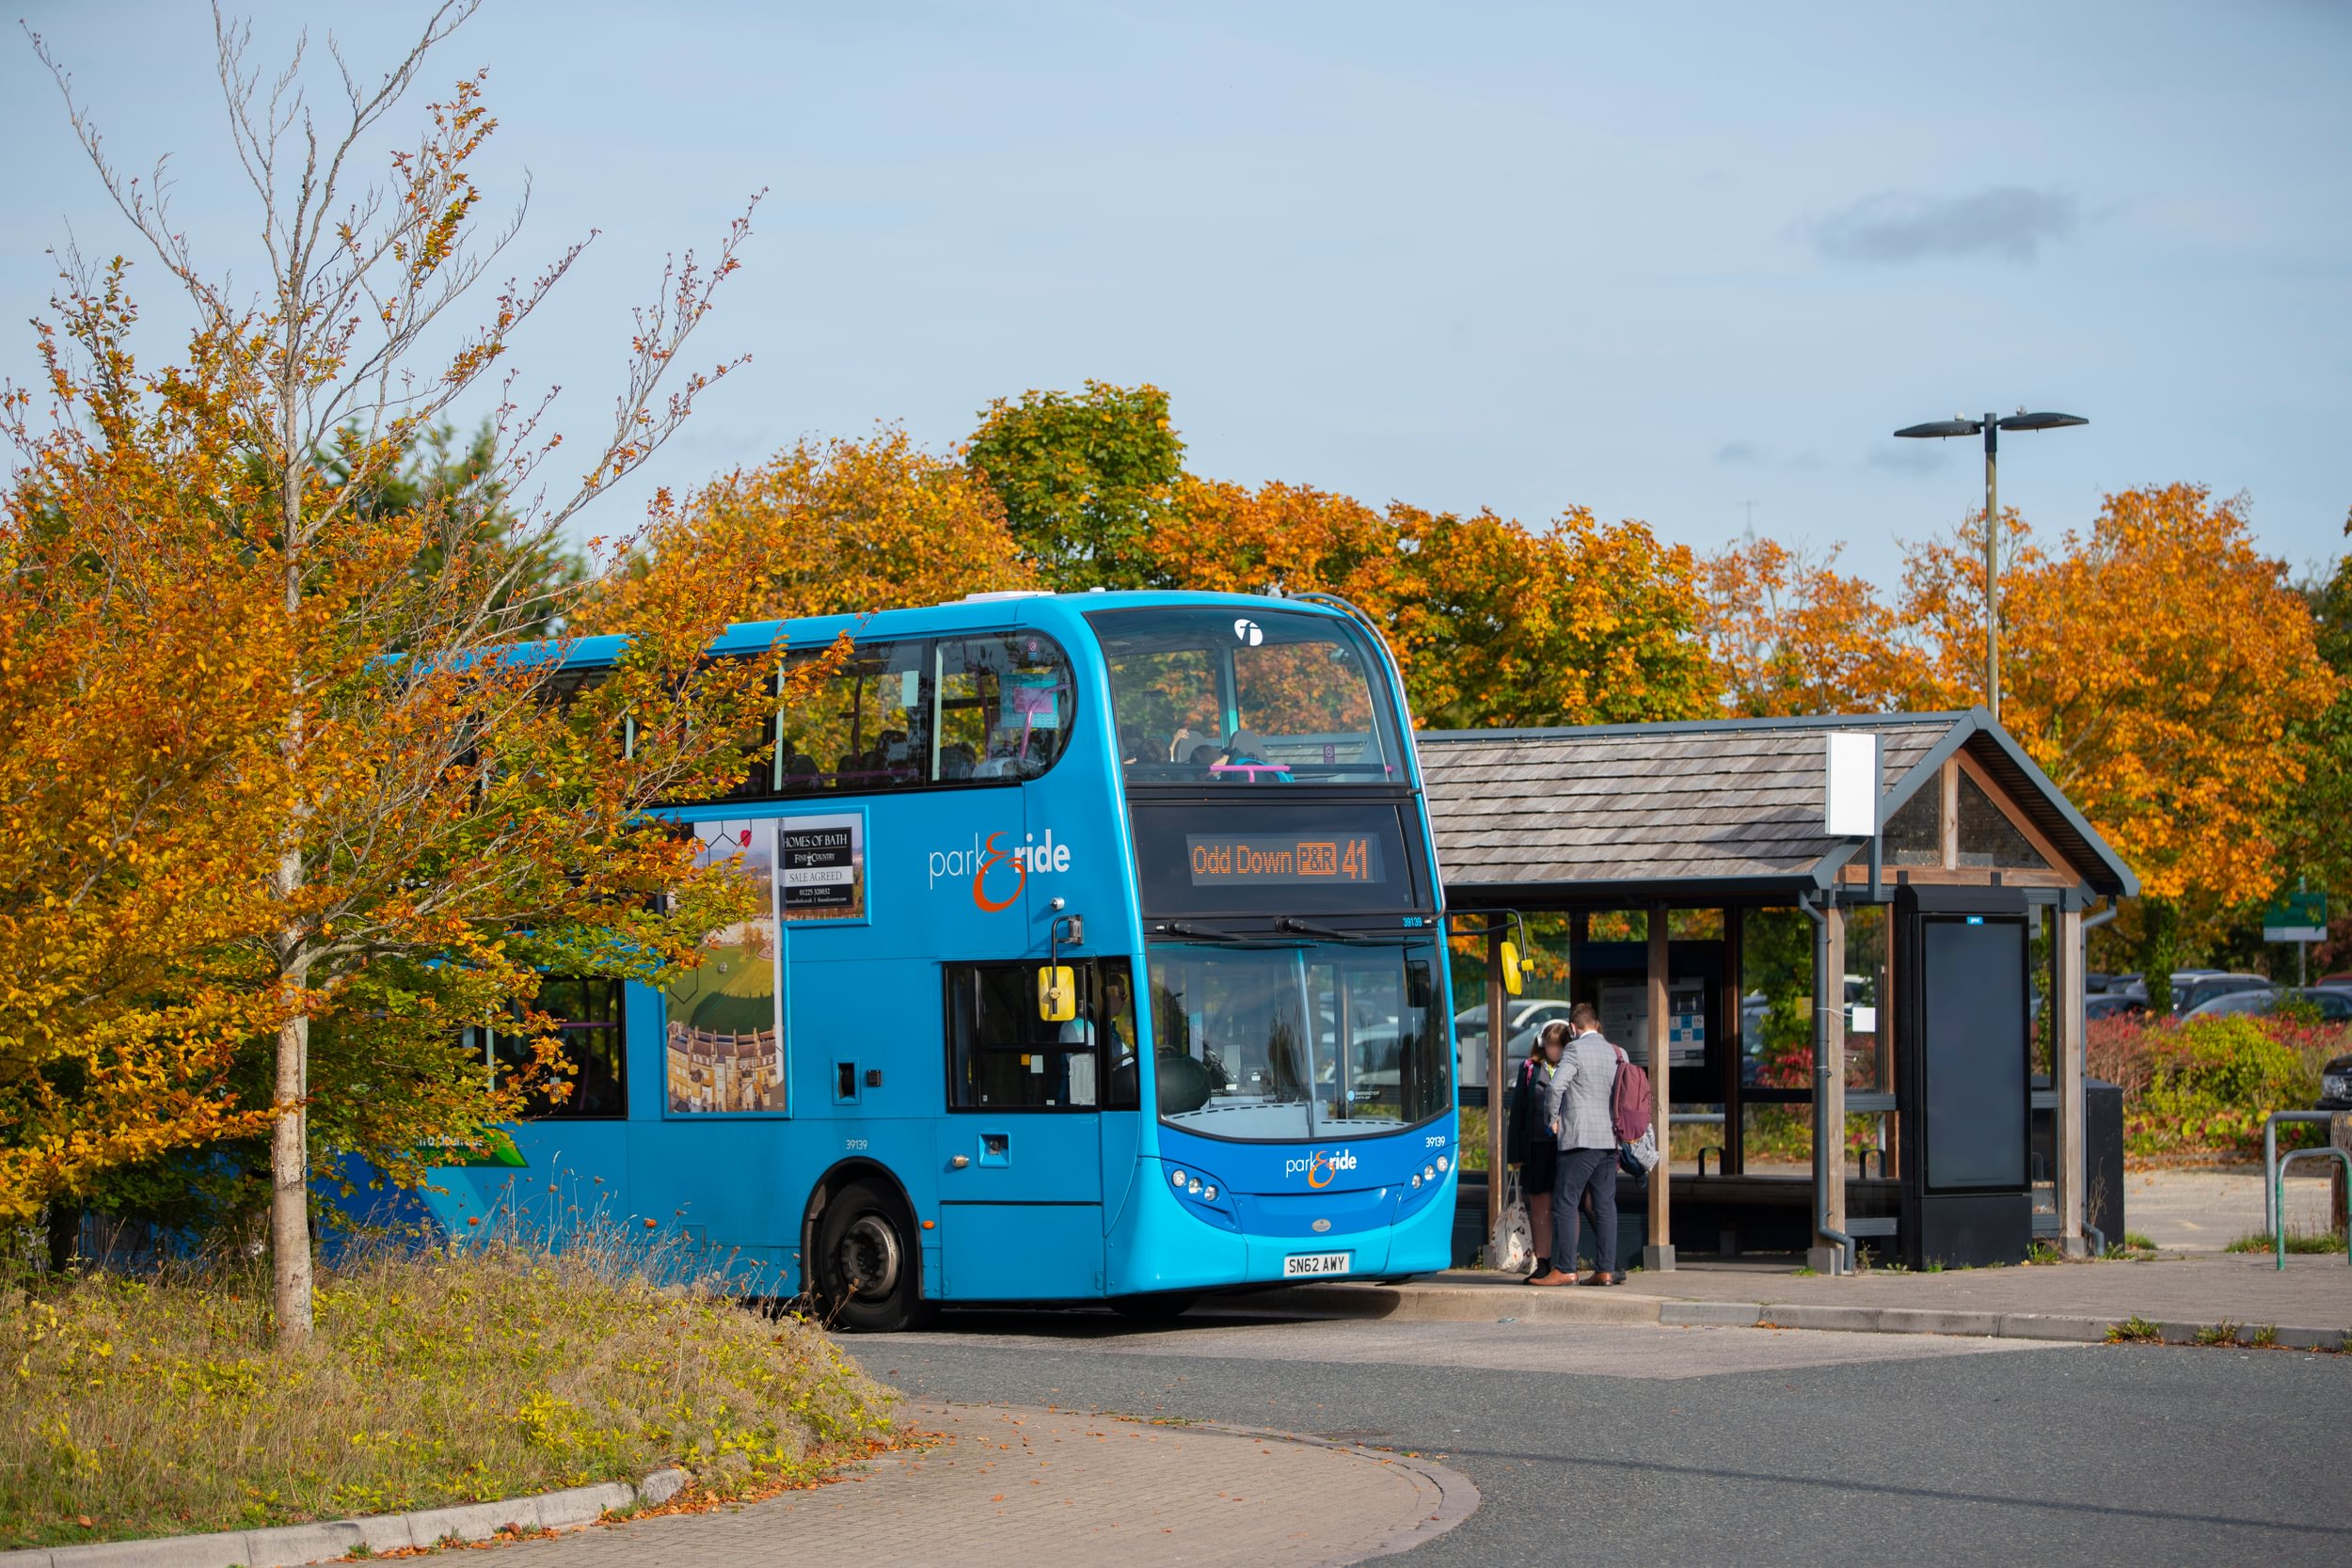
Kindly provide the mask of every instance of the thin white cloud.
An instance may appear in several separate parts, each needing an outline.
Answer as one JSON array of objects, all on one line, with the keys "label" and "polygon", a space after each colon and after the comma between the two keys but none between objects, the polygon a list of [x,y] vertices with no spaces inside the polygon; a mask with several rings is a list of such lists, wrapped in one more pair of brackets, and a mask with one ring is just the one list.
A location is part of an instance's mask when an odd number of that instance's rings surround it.
[{"label": "thin white cloud", "polygon": [[1835,261],[1897,265],[1921,259],[1991,254],[2018,264],[2032,262],[2042,245],[2066,239],[2079,225],[2078,204],[2070,194],[2000,185],[1958,198],[1936,198],[1910,192],[1887,192],[1869,197],[1814,224],[1813,236],[1819,250]]}]

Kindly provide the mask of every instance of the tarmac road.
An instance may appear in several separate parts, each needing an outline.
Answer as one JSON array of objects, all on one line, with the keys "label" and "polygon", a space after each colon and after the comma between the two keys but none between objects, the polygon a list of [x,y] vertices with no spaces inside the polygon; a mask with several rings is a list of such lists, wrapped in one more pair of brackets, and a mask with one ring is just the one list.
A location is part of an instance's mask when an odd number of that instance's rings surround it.
[{"label": "tarmac road", "polygon": [[1648,1326],[1187,1321],[1146,1332],[1102,1314],[951,1314],[938,1332],[850,1342],[870,1370],[919,1398],[1039,1404],[1298,1431],[1437,1456],[1476,1482],[1485,1501],[1462,1526],[1401,1559],[1413,1564],[1655,1563],[1794,1564],[2277,1563],[2352,1562],[2352,1357],[2273,1351],[2050,1345],[1920,1336]]}]

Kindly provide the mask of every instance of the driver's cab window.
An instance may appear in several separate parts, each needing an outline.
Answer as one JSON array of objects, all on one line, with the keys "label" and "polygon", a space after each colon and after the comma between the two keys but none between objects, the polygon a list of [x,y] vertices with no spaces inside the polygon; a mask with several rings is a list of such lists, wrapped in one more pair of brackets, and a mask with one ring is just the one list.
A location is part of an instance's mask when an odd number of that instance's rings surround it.
[{"label": "driver's cab window", "polygon": [[1139,1103],[1132,975],[1127,959],[1071,962],[1078,991],[1075,1019],[1053,1023],[1039,1017],[1038,961],[946,965],[948,1101],[951,1109],[1102,1110],[1136,1108]]}]

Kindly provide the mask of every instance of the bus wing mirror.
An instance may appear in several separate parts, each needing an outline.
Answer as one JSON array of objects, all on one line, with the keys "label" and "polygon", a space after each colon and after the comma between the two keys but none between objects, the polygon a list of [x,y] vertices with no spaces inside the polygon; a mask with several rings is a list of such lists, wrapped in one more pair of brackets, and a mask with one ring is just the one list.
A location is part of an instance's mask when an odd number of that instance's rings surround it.
[{"label": "bus wing mirror", "polygon": [[1506,940],[1501,943],[1503,988],[1508,994],[1515,997],[1522,995],[1524,983],[1519,952],[1516,943]]},{"label": "bus wing mirror", "polygon": [[1076,1017],[1076,1001],[1073,967],[1067,965],[1047,965],[1038,969],[1039,1014],[1041,1021],[1047,1022],[1069,1022]]}]

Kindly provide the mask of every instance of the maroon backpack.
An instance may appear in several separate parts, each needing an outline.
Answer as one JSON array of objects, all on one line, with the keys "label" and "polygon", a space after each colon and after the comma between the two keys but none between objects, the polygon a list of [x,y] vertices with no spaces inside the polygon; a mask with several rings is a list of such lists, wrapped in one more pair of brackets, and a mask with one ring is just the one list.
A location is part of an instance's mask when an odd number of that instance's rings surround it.
[{"label": "maroon backpack", "polygon": [[1618,1063],[1612,1093],[1612,1119],[1614,1135],[1621,1144],[1636,1143],[1651,1129],[1653,1106],[1650,1082],[1645,1069],[1629,1059]]}]

